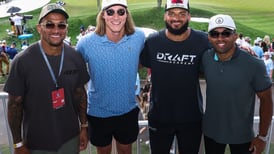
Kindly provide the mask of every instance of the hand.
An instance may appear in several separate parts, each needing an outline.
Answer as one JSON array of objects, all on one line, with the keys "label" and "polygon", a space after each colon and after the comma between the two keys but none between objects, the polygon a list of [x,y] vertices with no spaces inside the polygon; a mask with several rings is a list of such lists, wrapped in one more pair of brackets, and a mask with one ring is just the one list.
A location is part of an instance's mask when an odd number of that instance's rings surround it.
[{"label": "hand", "polygon": [[88,140],[87,132],[87,128],[81,128],[80,135],[80,141],[79,150],[82,151],[86,149],[87,148]]},{"label": "hand", "polygon": [[15,148],[14,150],[14,154],[30,154],[30,152],[28,148],[24,145],[23,146],[19,148]]},{"label": "hand", "polygon": [[263,141],[257,137],[253,139],[249,148],[250,152],[251,151],[253,150],[252,154],[260,154],[264,151],[266,144],[267,143]]}]

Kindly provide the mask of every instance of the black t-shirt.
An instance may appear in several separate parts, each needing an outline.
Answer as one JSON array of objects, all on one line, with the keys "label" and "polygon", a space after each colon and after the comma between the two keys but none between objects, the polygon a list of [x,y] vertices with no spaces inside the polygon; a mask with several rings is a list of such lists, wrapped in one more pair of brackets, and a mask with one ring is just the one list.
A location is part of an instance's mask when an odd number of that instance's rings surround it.
[{"label": "black t-shirt", "polygon": [[208,41],[206,33],[199,31],[191,30],[191,34],[186,40],[179,42],[172,41],[167,38],[164,30],[161,31],[150,36],[145,42],[145,46],[141,54],[140,61],[143,66],[151,68],[152,94],[152,100],[151,109],[149,113],[149,120],[153,121],[173,123],[200,121],[202,116],[202,98],[199,83],[199,68],[202,54],[206,49],[210,48],[210,44]]},{"label": "black t-shirt", "polygon": [[[64,143],[79,134],[78,106],[79,102],[75,99],[74,95],[75,89],[83,86],[89,80],[89,76],[87,72],[86,66],[80,54],[70,47],[65,44],[64,55],[64,61],[62,71],[60,75],[57,79],[60,88],[64,88],[65,98],[65,105],[61,108],[57,109],[53,109],[52,104],[52,90],[57,90],[45,61],[40,51],[38,43],[37,43],[27,48],[25,51],[21,52],[14,58],[9,77],[3,89],[11,95],[23,97],[23,109],[24,113],[23,124],[23,132],[24,139],[27,143],[27,147],[31,149],[48,150],[57,150]],[[61,55],[56,57],[47,57],[56,75],[58,73]]]}]

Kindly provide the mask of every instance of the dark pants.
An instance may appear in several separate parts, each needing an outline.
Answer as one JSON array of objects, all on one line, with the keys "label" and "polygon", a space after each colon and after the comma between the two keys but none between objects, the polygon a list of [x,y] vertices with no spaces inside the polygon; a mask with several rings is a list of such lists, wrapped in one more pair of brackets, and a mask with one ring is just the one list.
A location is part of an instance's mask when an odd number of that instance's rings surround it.
[{"label": "dark pants", "polygon": [[199,151],[201,139],[201,122],[189,122],[177,124],[156,123],[150,121],[149,124],[149,133],[151,150],[151,154],[169,154],[172,144],[174,137],[176,137],[178,146],[179,153],[182,154],[197,154]]},{"label": "dark pants", "polygon": [[[225,153],[225,149],[227,144],[224,144],[218,143],[214,140],[206,136],[204,136],[205,150],[206,154],[223,154]],[[249,147],[251,143],[249,141],[248,143],[238,144],[229,144],[229,149],[230,147],[231,154],[250,154],[253,152],[249,151]]]}]

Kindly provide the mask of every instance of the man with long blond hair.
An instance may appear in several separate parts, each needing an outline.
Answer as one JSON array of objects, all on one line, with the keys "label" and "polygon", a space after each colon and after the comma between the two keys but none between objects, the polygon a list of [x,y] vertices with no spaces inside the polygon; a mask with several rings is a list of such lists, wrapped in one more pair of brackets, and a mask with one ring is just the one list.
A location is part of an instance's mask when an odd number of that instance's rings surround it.
[{"label": "man with long blond hair", "polygon": [[143,47],[145,35],[141,30],[135,28],[133,20],[127,8],[127,4],[126,0],[102,0],[102,8],[97,17],[97,25],[94,33],[88,34],[78,42],[76,48],[82,55],[85,61],[88,63],[91,79],[88,85],[88,111],[89,131],[90,141],[97,149],[97,154],[110,154],[112,147],[112,139],[116,139],[116,147],[119,154],[125,153],[130,154],[132,153],[132,143],[136,141],[139,132],[138,119],[139,108],[135,99],[135,85],[139,56]]}]

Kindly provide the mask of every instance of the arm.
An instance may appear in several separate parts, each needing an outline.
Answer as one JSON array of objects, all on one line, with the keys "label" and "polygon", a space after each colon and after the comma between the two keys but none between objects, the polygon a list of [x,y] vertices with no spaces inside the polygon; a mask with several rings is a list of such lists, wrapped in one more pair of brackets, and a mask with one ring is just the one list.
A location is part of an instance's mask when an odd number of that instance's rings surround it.
[{"label": "arm", "polygon": [[20,96],[15,96],[9,95],[8,104],[8,120],[9,124],[13,139],[14,144],[18,146],[13,148],[15,149],[15,154],[29,154],[29,152],[25,145],[24,141],[22,138],[21,130],[22,128],[23,110],[23,103],[22,105],[23,98]]},{"label": "arm", "polygon": [[273,69],[271,69],[270,72],[269,77],[270,75],[271,82],[272,80]]},{"label": "arm", "polygon": [[80,146],[79,144],[80,151],[86,149],[88,141],[87,132],[87,113],[86,115],[87,109],[87,96],[86,91],[84,87],[81,87],[76,89],[76,96],[80,102],[79,103],[79,119],[81,124],[80,139]]},{"label": "arm", "polygon": [[[271,86],[270,88],[264,91],[257,93],[258,98],[259,96],[260,101],[260,105],[259,114],[260,118],[259,129],[259,136],[263,136],[263,137],[267,136],[269,128],[271,123],[273,112],[273,106],[272,93]],[[257,136],[257,137],[252,140],[251,147],[249,148],[253,149],[253,148],[255,149],[254,154],[261,154],[265,148],[266,144],[266,143]]]}]

